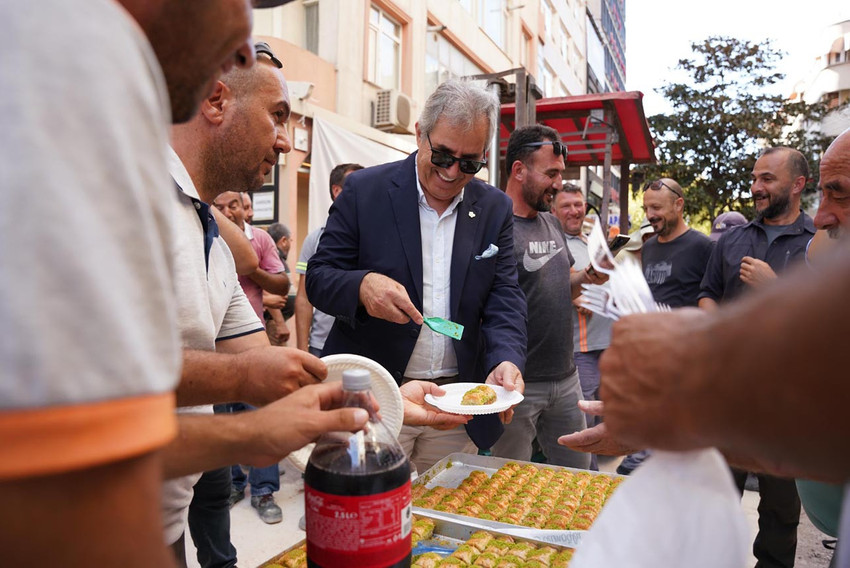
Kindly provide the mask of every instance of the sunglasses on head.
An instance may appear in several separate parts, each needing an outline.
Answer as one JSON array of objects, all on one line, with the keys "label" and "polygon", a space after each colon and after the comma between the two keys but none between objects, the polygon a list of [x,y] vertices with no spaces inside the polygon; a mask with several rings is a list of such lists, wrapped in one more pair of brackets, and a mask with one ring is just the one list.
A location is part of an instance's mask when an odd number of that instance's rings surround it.
[{"label": "sunglasses on head", "polygon": [[255,51],[256,55],[262,54],[268,56],[272,62],[277,68],[282,69],[284,64],[275,56],[270,47],[268,43],[264,42],[257,42],[254,46]]},{"label": "sunglasses on head", "polygon": [[522,147],[539,147],[547,145],[552,145],[553,153],[557,156],[562,156],[566,161],[567,157],[567,147],[562,143],[558,141],[542,141],[538,142],[535,142],[523,144]]},{"label": "sunglasses on head", "polygon": [[648,189],[659,191],[663,188],[666,188],[672,192],[679,197],[683,199],[683,194],[678,190],[665,183],[660,179],[647,183],[644,187],[644,192]]},{"label": "sunglasses on head", "polygon": [[464,158],[458,158],[446,152],[434,149],[430,139],[430,135],[426,135],[431,152],[430,162],[434,165],[441,168],[450,168],[456,162],[458,162],[460,171],[466,174],[475,174],[488,164],[486,161],[480,161]]}]

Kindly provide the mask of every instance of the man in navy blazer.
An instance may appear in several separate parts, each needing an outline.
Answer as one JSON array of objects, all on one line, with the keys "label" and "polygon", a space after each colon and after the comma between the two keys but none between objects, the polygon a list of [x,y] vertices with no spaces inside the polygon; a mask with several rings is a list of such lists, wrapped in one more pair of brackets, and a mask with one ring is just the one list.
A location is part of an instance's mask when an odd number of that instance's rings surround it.
[{"label": "man in navy blazer", "polygon": [[[485,150],[497,123],[499,101],[491,92],[466,82],[450,81],[441,85],[429,98],[416,126],[418,151],[405,160],[352,172],[345,181],[345,189],[334,203],[316,254],[311,258],[306,275],[306,294],[316,307],[337,317],[322,354],[354,353],[371,358],[387,368],[399,384],[412,379],[432,380],[439,385],[455,382],[487,382],[523,391],[522,372],[526,355],[526,302],[518,283],[513,248],[512,201],[501,191],[473,178],[482,165]],[[434,427],[404,427],[399,439],[420,472],[453,451],[475,451],[465,431],[457,426],[441,431],[439,424]],[[466,425],[479,447],[489,448],[501,432],[501,424],[491,415],[491,420],[477,419]],[[422,325],[423,315],[447,318],[465,327],[461,340],[441,336]],[[510,411],[501,418],[510,421]]]}]

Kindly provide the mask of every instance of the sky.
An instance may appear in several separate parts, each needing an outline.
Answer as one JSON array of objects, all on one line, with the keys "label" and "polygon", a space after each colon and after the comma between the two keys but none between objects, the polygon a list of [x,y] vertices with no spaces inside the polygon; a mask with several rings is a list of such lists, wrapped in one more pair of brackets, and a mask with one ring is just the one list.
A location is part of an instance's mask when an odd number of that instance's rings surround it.
[{"label": "sky", "polygon": [[653,91],[670,80],[678,60],[691,56],[690,44],[713,35],[731,36],[753,42],[760,42],[767,38],[773,39],[773,46],[786,52],[786,57],[776,69],[786,74],[779,93],[788,96],[797,81],[805,77],[824,41],[823,32],[829,25],[850,19],[850,4],[844,0],[806,0],[791,2],[787,0],[711,0],[706,2],[689,0],[626,0],[626,89],[644,92],[644,107],[646,116],[670,111],[662,96]]}]

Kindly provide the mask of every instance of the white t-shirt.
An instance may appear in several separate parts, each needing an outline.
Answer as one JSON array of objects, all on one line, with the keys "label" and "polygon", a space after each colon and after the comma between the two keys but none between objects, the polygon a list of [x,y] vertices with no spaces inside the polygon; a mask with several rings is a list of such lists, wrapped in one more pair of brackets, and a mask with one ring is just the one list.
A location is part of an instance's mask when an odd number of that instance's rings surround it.
[{"label": "white t-shirt", "polygon": [[165,166],[170,116],[165,81],[152,49],[133,19],[113,0],[41,0],[37,2],[3,2],[0,7],[0,181],[6,202],[0,213],[0,383],[0,480],[75,470],[140,455],[166,444],[176,433],[172,392],[179,374],[180,355],[171,272],[171,219],[175,194]]},{"label": "white t-shirt", "polygon": [[[177,295],[177,312],[183,347],[189,349],[214,351],[216,341],[265,330],[239,284],[232,254],[222,238],[213,239],[207,260],[204,248],[204,231],[198,212],[200,206],[198,192],[177,154],[169,147],[169,171],[182,192],[173,188],[178,197],[175,219],[175,284]],[[187,513],[193,494],[193,487],[199,478],[198,474],[166,481],[163,490],[163,511],[166,543],[170,545],[176,541],[184,531]],[[212,413],[212,405],[181,408],[180,412],[195,413]]]}]

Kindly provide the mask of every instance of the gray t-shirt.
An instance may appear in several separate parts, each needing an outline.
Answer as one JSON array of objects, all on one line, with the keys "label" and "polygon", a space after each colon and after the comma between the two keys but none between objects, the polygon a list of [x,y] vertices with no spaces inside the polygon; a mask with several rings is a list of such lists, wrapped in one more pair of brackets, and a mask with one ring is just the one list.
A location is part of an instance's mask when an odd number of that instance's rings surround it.
[{"label": "gray t-shirt", "polygon": [[645,242],[642,248],[642,264],[645,277],[656,302],[663,303],[675,308],[689,306],[697,306],[700,287],[712,250],[713,243],[707,236],[690,228],[689,230],[672,241],[661,243],[655,235]]},{"label": "gray t-shirt", "polygon": [[[573,337],[573,345],[574,351],[583,353],[607,349],[610,344],[612,320],[596,314],[586,316],[579,314],[574,306],[572,307],[574,332]],[[580,236],[573,236],[565,234],[567,244],[571,254],[575,260],[573,267],[576,270],[583,270],[589,263],[589,256],[587,250],[587,242]]]},{"label": "gray t-shirt", "polygon": [[[309,347],[319,350],[322,350],[328,335],[333,325],[335,318],[315,308],[314,308],[309,340]],[[324,230],[324,226],[309,233],[303,242],[296,268],[296,272],[303,278],[306,273],[307,267],[309,260],[316,252],[320,238]]]},{"label": "gray t-shirt", "polygon": [[532,219],[514,216],[514,252],[517,263],[519,283],[526,297],[528,308],[528,352],[524,378],[525,382],[539,382],[565,379],[575,371],[573,351],[572,305],[570,287],[570,269],[574,261],[567,244],[559,221],[550,213],[541,213]]}]

